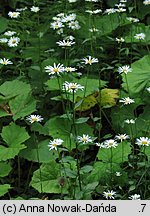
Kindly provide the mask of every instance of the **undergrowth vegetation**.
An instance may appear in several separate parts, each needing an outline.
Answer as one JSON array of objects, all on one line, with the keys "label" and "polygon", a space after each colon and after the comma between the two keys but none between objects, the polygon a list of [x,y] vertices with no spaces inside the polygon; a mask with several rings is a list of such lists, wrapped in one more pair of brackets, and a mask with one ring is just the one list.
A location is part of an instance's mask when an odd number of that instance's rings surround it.
[{"label": "undergrowth vegetation", "polygon": [[1,199],[87,199],[112,199],[125,200],[150,199],[150,57],[149,47],[150,41],[150,0],[87,0],[83,1],[77,0],[60,0],[56,1],[38,0],[10,0],[8,5],[5,1],[1,4],[0,29],[0,143],[0,193]]}]

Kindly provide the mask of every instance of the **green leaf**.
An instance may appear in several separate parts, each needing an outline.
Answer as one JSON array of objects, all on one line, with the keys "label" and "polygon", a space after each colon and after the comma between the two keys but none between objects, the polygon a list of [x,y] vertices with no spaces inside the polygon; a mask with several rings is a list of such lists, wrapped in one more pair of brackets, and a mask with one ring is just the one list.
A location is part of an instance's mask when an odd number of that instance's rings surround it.
[{"label": "green leaf", "polygon": [[46,89],[51,91],[56,90],[60,90],[60,89],[57,78],[51,78],[53,79],[49,79],[45,84],[47,86]]},{"label": "green leaf", "polygon": [[7,144],[8,146],[12,147],[23,143],[30,137],[26,131],[25,128],[19,126],[14,123],[11,123],[10,125],[3,127],[1,135],[3,139]]},{"label": "green leaf", "polygon": [[6,18],[2,17],[0,17],[0,33],[4,32],[7,28],[8,24],[8,20]]},{"label": "green leaf", "polygon": [[27,147],[24,145],[16,145],[14,146],[10,146],[9,148],[2,146],[0,146],[0,161],[5,161],[9,159],[11,159],[18,155],[18,154],[20,151],[21,150]]},{"label": "green leaf", "polygon": [[2,196],[6,194],[11,187],[9,184],[3,184],[5,185],[0,185],[0,196]]},{"label": "green leaf", "polygon": [[[24,82],[18,80],[14,80],[12,81],[8,81],[4,83],[0,86],[0,93],[6,97],[2,97],[4,98],[2,99],[6,101],[5,104],[9,103],[9,107],[10,111],[8,113],[3,111],[1,108],[1,116],[12,115],[13,115],[13,119],[16,120],[19,118],[23,118],[36,110],[36,102],[32,96],[31,93],[31,89],[30,85]],[[23,92],[22,90],[23,88]]]},{"label": "green leaf", "polygon": [[[110,164],[109,163],[101,162],[96,162],[93,167],[93,169],[91,173],[87,176],[87,179],[86,179],[88,183],[97,182],[97,181],[103,184],[106,184],[107,181],[108,185],[111,180]],[[114,164],[113,162],[112,167],[112,169],[113,173],[114,173],[119,170],[120,170],[120,168],[118,164]]]},{"label": "green leaf", "polygon": [[0,177],[4,177],[8,175],[12,168],[11,167],[9,163],[5,162],[0,162],[0,171],[1,169],[0,173]]},{"label": "green leaf", "polygon": [[128,160],[128,156],[131,152],[131,150],[130,143],[129,143],[125,141],[121,143],[115,148],[110,149],[103,148],[99,149],[99,151],[97,155],[98,159],[108,163],[114,163],[118,164],[120,163]]},{"label": "green leaf", "polygon": [[89,117],[83,117],[78,119],[77,119],[75,123],[78,124],[84,123],[88,121]]},{"label": "green leaf", "polygon": [[[125,37],[125,42],[130,43],[144,43],[142,42],[146,43],[145,42],[149,44],[150,42],[150,30],[149,26],[145,26],[143,23],[139,23],[136,25],[132,25],[132,26],[129,32],[128,31],[128,36]],[[144,33],[146,35],[145,40],[142,40],[140,41],[133,37],[137,34],[139,34],[140,33]]]},{"label": "green leaf", "polygon": [[[149,72],[150,66],[150,55],[146,55],[148,56],[145,56],[141,59],[135,62],[131,65],[133,70],[132,72],[127,74],[127,80],[131,95],[135,95],[141,94],[144,90],[145,88],[150,86],[150,76]],[[122,74],[123,82],[122,87],[126,90],[128,89],[125,76],[126,75]]]},{"label": "green leaf", "polygon": [[14,121],[15,121],[20,118],[25,118],[23,117],[27,116],[35,111],[36,111],[36,102],[32,96],[30,95],[32,94],[21,94],[14,98],[15,99],[10,100],[9,104],[12,112],[13,113],[13,117]]},{"label": "green leaf", "polygon": [[[59,184],[59,180],[60,168],[59,163],[58,165],[55,161],[51,161],[51,163],[47,164],[45,164],[41,165],[40,169],[36,170],[33,174],[32,181],[31,179],[30,185],[39,192],[42,193],[40,192],[48,193],[52,193],[56,194],[61,193],[61,188]],[[62,189],[63,191],[63,188]]]},{"label": "green leaf", "polygon": [[[24,158],[30,161],[32,161],[42,163],[48,163],[51,161],[49,160],[56,159],[54,158],[58,156],[53,155],[52,151],[49,151],[48,145],[49,141],[50,140],[45,140],[38,143],[35,143],[34,137],[30,137],[32,138],[30,139],[26,142],[26,146],[27,148],[22,150],[19,154],[19,156]],[[57,155],[57,152],[56,153]]]},{"label": "green leaf", "polygon": [[21,94],[29,94],[27,93],[31,92],[31,88],[29,84],[27,84],[24,82],[17,80],[13,80],[11,81],[7,81],[0,86],[0,93],[4,95],[5,96],[13,97]]},{"label": "green leaf", "polygon": [[[63,146],[67,148],[69,150],[73,150],[71,149],[75,148],[74,136],[75,136],[72,130],[72,121],[70,121],[67,119],[62,118],[58,117],[54,117],[47,121],[45,125],[45,126],[49,128],[49,135],[53,137],[54,138],[59,138],[63,140],[64,140]],[[83,124],[77,124],[76,126],[76,130],[78,135],[83,135],[83,133],[87,133],[88,135],[92,135],[93,133],[93,132],[92,128],[85,123],[81,123]]]}]

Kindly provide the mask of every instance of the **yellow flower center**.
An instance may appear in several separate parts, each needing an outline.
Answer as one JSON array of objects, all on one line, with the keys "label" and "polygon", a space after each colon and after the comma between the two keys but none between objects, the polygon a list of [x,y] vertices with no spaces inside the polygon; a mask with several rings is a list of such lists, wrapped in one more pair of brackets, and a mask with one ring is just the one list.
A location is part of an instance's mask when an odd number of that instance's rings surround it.
[{"label": "yellow flower center", "polygon": [[87,60],[88,64],[92,64],[92,60],[88,60],[88,62]]},{"label": "yellow flower center", "polygon": [[142,141],[143,146],[144,145],[147,145],[148,144],[147,141]]},{"label": "yellow flower center", "polygon": [[32,118],[32,121],[35,122],[37,121],[37,118]]},{"label": "yellow flower center", "polygon": [[58,145],[55,143],[52,145],[55,147]]},{"label": "yellow flower center", "polygon": [[14,40],[13,39],[12,44],[15,44],[16,42],[16,40]]},{"label": "yellow flower center", "polygon": [[59,71],[58,68],[54,68],[53,71],[56,73]]}]

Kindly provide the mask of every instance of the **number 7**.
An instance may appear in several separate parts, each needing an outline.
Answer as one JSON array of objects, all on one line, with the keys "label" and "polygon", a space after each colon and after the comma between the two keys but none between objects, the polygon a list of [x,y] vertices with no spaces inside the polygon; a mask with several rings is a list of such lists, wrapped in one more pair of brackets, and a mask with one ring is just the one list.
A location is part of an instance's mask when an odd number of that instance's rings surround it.
[{"label": "number 7", "polygon": [[142,207],[142,211],[143,213],[146,206],[146,204],[142,204],[140,205],[144,207]]}]

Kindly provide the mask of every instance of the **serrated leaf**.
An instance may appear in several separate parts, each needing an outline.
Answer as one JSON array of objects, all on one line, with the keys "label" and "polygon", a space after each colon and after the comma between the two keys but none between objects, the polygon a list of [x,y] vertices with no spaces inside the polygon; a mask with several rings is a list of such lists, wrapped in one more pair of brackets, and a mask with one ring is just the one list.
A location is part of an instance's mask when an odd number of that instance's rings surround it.
[{"label": "serrated leaf", "polygon": [[47,164],[45,164],[41,165],[40,169],[36,170],[33,174],[32,181],[31,179],[30,185],[39,192],[42,193],[40,192],[48,193],[52,193],[56,194],[61,193],[61,188],[59,184],[60,170],[60,166],[55,161],[51,161],[51,163]]},{"label": "serrated leaf", "polygon": [[[74,130],[72,130],[72,124],[73,122],[67,119],[62,118],[58,117],[54,117],[47,121],[45,125],[45,126],[49,128],[49,135],[53,137],[54,138],[59,138],[63,140],[64,140],[63,146],[67,148],[69,150],[73,150],[71,149],[75,148],[74,136]],[[78,135],[83,135],[83,133],[86,133],[92,136],[93,132],[92,128],[85,123],[81,123],[83,124],[76,125],[76,130]]]},{"label": "serrated leaf", "polygon": [[120,143],[116,148],[109,149],[111,148],[108,149],[104,148],[99,149],[99,151],[97,155],[98,159],[104,161],[102,162],[113,163],[119,164],[120,163],[128,160],[128,156],[131,152],[131,148],[130,143],[124,142]]},{"label": "serrated leaf", "polygon": [[0,173],[0,177],[4,177],[8,175],[12,168],[10,165],[10,163],[4,162],[0,162],[0,171],[1,169]]},{"label": "serrated leaf", "polygon": [[8,20],[6,18],[2,17],[0,17],[0,33],[4,32],[7,28],[8,24]]},{"label": "serrated leaf", "polygon": [[[127,80],[131,95],[137,95],[142,93],[145,88],[150,86],[150,76],[149,72],[150,68],[150,55],[146,55],[148,56],[145,56],[141,59],[133,63],[131,66],[133,70],[132,72],[127,74]],[[122,87],[126,90],[128,89],[125,76],[126,75],[122,74],[123,82]]]},{"label": "serrated leaf", "polygon": [[[26,149],[23,149],[19,154],[19,156],[24,158],[30,161],[32,161],[42,163],[49,163],[50,160],[55,159],[56,156],[50,151],[49,150],[48,146],[49,140],[45,140],[38,143],[35,143],[34,137],[30,137],[32,138],[30,139],[26,142]],[[56,153],[57,155],[57,152]]]},{"label": "serrated leaf", "polygon": [[7,144],[7,145],[12,147],[23,143],[30,137],[26,131],[25,128],[19,126],[14,123],[11,123],[10,125],[3,127],[2,131],[1,136],[3,139]]},{"label": "serrated leaf", "polygon": [[19,144],[17,145],[11,146],[7,148],[8,147],[0,146],[0,161],[5,161],[9,159],[11,159],[18,155],[18,153],[23,149],[27,147],[25,145],[21,145]]},{"label": "serrated leaf", "polygon": [[2,196],[6,194],[11,187],[9,184],[3,184],[5,185],[0,185],[0,196]]}]

